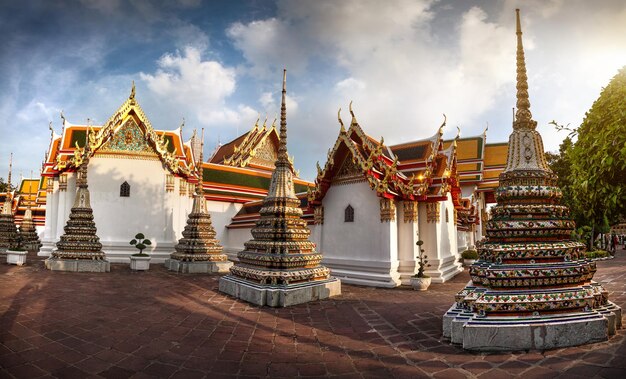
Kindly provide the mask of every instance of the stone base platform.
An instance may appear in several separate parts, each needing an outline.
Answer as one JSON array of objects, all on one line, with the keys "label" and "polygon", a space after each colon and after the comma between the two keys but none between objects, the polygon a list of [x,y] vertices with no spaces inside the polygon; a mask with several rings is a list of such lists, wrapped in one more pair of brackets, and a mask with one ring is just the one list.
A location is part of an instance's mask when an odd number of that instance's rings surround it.
[{"label": "stone base platform", "polygon": [[462,345],[464,349],[475,351],[502,351],[543,350],[588,344],[607,340],[609,336],[615,334],[616,329],[621,328],[622,320],[621,308],[610,302],[607,306],[587,312],[540,316],[518,317],[478,317],[474,313],[458,308],[454,304],[443,318],[443,335],[453,343]]},{"label": "stone base platform", "polygon": [[318,281],[301,284],[296,284],[285,287],[262,285],[248,282],[228,274],[227,276],[220,278],[219,287],[219,291],[248,302],[260,306],[281,307],[285,307],[328,298],[341,294],[341,281],[336,278],[332,278],[322,281]]},{"label": "stone base platform", "polygon": [[72,259],[47,258],[45,261],[46,268],[52,271],[88,272],[110,272],[110,262],[106,260]]},{"label": "stone base platform", "polygon": [[230,268],[233,264],[232,262],[228,261],[213,262],[211,261],[191,262],[172,259],[166,259],[164,263],[166,268],[169,270],[184,273],[228,273]]}]

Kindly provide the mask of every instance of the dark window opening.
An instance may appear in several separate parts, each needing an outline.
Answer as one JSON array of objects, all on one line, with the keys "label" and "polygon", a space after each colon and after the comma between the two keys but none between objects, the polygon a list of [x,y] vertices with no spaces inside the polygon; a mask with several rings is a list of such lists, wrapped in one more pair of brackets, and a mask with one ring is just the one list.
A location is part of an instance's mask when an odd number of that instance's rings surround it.
[{"label": "dark window opening", "polygon": [[350,205],[348,205],[345,210],[345,217],[344,222],[354,222],[354,210],[352,206]]},{"label": "dark window opening", "polygon": [[120,197],[129,197],[130,195],[130,186],[126,181],[121,185],[120,190]]}]

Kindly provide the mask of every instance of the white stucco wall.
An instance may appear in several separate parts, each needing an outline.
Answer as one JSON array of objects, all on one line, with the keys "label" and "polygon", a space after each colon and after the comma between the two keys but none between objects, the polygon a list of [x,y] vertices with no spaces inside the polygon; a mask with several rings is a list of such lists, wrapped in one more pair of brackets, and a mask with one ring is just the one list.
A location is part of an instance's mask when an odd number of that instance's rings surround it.
[{"label": "white stucco wall", "polygon": [[[334,185],[328,190],[323,200],[324,214],[324,222],[321,233],[316,232],[320,241],[312,240],[318,244],[318,250],[324,254],[323,263],[333,271],[333,275],[340,277],[344,282],[385,287],[393,287],[399,285],[398,262],[397,229],[396,222],[380,222],[380,200],[365,181],[350,184]],[[344,222],[344,211],[349,204],[354,208],[354,222]]]}]

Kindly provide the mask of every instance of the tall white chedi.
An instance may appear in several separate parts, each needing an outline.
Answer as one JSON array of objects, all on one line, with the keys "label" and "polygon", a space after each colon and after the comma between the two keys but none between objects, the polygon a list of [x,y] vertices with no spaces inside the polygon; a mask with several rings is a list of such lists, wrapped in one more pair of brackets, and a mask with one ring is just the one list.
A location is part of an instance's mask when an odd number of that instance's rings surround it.
[{"label": "tall white chedi", "polygon": [[471,350],[510,350],[547,349],[578,345],[606,340],[621,324],[621,309],[608,300],[608,292],[592,279],[596,269],[596,263],[585,258],[585,245],[572,239],[571,234],[575,227],[567,206],[561,204],[562,193],[557,184],[557,177],[547,165],[541,137],[531,114],[519,11],[516,10],[517,32],[517,109],[508,147],[507,167],[500,175],[496,195],[497,205],[491,209],[492,219],[487,222],[486,239],[479,244],[479,260],[470,267],[471,282],[455,296],[456,302],[443,317],[443,335]]}]

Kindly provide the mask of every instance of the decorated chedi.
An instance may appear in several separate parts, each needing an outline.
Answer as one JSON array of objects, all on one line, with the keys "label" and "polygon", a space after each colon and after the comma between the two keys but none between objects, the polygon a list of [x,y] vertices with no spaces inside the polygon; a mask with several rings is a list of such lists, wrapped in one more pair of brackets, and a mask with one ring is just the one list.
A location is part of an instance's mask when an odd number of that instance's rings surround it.
[{"label": "decorated chedi", "polygon": [[10,153],[9,168],[7,179],[7,188],[4,205],[0,214],[0,254],[5,254],[6,251],[14,247],[17,241],[18,231],[16,226],[12,209],[13,201],[11,189],[12,153]]},{"label": "decorated chedi", "polygon": [[499,178],[499,186],[496,193],[497,205],[492,208],[492,219],[487,222],[486,238],[479,246],[479,260],[470,267],[471,283],[455,296],[456,304],[445,314],[443,322],[444,336],[470,350],[509,350],[546,349],[577,345],[605,340],[621,326],[621,309],[609,301],[607,291],[599,284],[591,280],[597,268],[595,262],[585,259],[584,245],[571,239],[575,225],[569,216],[569,209],[560,203],[562,194],[557,184],[557,177],[546,164],[541,136],[536,130],[536,121],[532,120],[519,14],[517,9],[517,109],[509,142],[507,166]]},{"label": "decorated chedi", "polygon": [[77,187],[76,195],[68,220],[64,229],[64,233],[56,244],[57,248],[51,252],[51,257],[45,261],[47,269],[55,271],[100,272],[110,272],[110,263],[106,258],[99,239],[90,202],[90,194],[88,188],[87,176],[90,152],[89,140],[87,139],[83,153],[77,156],[83,161],[78,164]]},{"label": "decorated chedi", "polygon": [[169,270],[190,273],[210,273],[214,272],[227,273],[233,262],[228,261],[227,255],[222,253],[223,249],[216,237],[216,233],[211,221],[211,217],[207,209],[206,201],[203,188],[203,170],[202,165],[203,161],[204,129],[202,129],[202,142],[199,149],[199,160],[196,164],[196,172],[197,180],[193,201],[192,211],[188,216],[187,223],[182,233],[183,236],[175,247],[175,251],[164,263]]},{"label": "decorated chedi", "polygon": [[[42,244],[41,243],[38,235],[36,229],[32,216],[32,211],[30,199],[29,199],[27,207],[25,211],[24,217],[20,226],[19,232],[22,239],[21,243],[23,248],[31,252],[38,252]],[[29,180],[29,196],[31,193],[31,183]],[[31,173],[31,179],[32,177],[32,171]]]},{"label": "decorated chedi", "polygon": [[263,201],[259,219],[251,231],[253,239],[244,244],[245,250],[238,253],[238,263],[230,269],[230,275],[220,278],[219,291],[254,304],[282,307],[326,298],[341,294],[341,284],[339,280],[330,276],[330,269],[320,265],[323,255],[315,251],[315,244],[309,241],[310,231],[302,217],[300,201],[295,195],[293,179],[294,171],[287,152],[286,96],[286,69],[283,78],[279,150],[268,193]]}]

